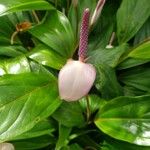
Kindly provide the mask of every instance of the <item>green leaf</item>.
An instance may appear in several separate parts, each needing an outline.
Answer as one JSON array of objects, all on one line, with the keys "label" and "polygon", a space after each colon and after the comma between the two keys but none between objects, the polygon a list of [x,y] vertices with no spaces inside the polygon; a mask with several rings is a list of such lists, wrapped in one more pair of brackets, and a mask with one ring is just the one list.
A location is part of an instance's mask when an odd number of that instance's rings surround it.
[{"label": "green leaf", "polygon": [[24,56],[20,56],[15,58],[3,60],[0,62],[0,75],[9,74],[17,74],[30,72],[30,66],[28,61],[26,57]]},{"label": "green leaf", "polygon": [[124,73],[120,74],[120,78],[119,76],[120,81],[129,86],[131,86],[143,91],[148,91],[146,92],[150,91],[150,70],[148,66],[146,67],[147,66],[143,67],[142,66],[140,67],[132,68],[128,70],[127,69]]},{"label": "green leaf", "polygon": [[90,148],[92,150],[100,150],[100,146],[96,141],[94,138],[94,133],[92,136],[90,135],[91,136],[87,135],[81,136],[75,140],[79,143],[77,144],[79,144],[83,147],[85,148],[83,149],[87,149]]},{"label": "green leaf", "polygon": [[12,143],[15,147],[15,150],[36,150],[41,148],[41,149],[48,146],[52,144],[54,144],[55,141],[53,137],[52,139],[52,137],[47,135],[48,136],[42,136],[35,138],[28,139],[24,140],[13,141]]},{"label": "green leaf", "polygon": [[147,40],[150,39],[150,27],[149,29],[150,23],[150,16],[148,19],[141,28],[135,36],[134,41],[134,45],[136,45],[142,43],[142,42]]},{"label": "green leaf", "polygon": [[59,108],[55,111],[53,115],[54,119],[55,119],[60,123],[63,125],[67,126],[68,127],[72,127],[77,126],[79,127],[83,125],[84,123],[84,118],[83,116],[81,107],[78,102],[70,102],[72,103],[67,102],[63,102]]},{"label": "green leaf", "polygon": [[138,146],[134,144],[129,144],[131,143],[124,142],[117,140],[111,138],[111,141],[109,137],[109,140],[104,141],[104,143],[102,145],[101,150],[121,150],[119,149],[124,150],[149,150],[150,148],[149,146]]},{"label": "green leaf", "polygon": [[28,31],[31,33],[31,34],[41,41],[63,57],[68,58],[72,57],[72,56],[74,52],[74,44],[75,46],[74,40],[75,40],[71,26],[68,20],[65,15],[58,11],[54,11],[54,10],[48,13],[43,21],[43,23],[34,27]]},{"label": "green leaf", "polygon": [[150,41],[148,41],[140,45],[134,49],[129,53],[128,57],[130,57],[138,59],[146,60],[150,60]]},{"label": "green leaf", "polygon": [[124,95],[127,96],[139,96],[148,94],[148,93],[142,90],[140,90],[134,87],[129,85],[125,85],[123,88],[124,90]]},{"label": "green leaf", "polygon": [[102,12],[97,22],[93,28],[92,32],[91,32],[89,37],[89,41],[88,48],[89,46],[89,51],[91,51],[91,52],[97,49],[104,49],[109,43],[109,41],[113,32],[114,32],[116,24],[116,12],[119,6],[119,3],[114,3],[111,1],[106,1],[103,8]]},{"label": "green leaf", "polygon": [[68,140],[69,135],[71,131],[71,128],[69,128],[60,124],[59,125],[59,137],[56,144],[56,148],[54,149],[59,150],[63,147],[67,145],[69,141]]},{"label": "green leaf", "polygon": [[76,144],[72,144],[68,147],[70,147],[70,150],[83,150],[83,148],[81,148],[78,144],[74,143]]},{"label": "green leaf", "polygon": [[122,97],[116,98],[108,102],[101,110],[98,114],[96,119],[95,122],[96,126],[100,129],[105,133],[116,139],[122,140],[125,141],[139,145],[147,146],[150,145],[150,133],[149,135],[150,127],[150,106],[149,104],[150,96],[140,96],[138,97]]},{"label": "green leaf", "polygon": [[32,128],[32,129],[16,137],[14,140],[18,140],[25,139],[33,138],[45,135],[51,135],[52,132],[55,131],[55,128],[53,123],[52,120],[43,120],[39,122]]},{"label": "green leaf", "polygon": [[97,66],[98,65],[103,63],[109,65],[109,66],[114,68],[115,67],[116,67],[119,62],[119,60],[122,54],[128,49],[128,45],[127,44],[123,44],[119,46],[114,48],[109,49],[103,48],[98,49],[94,51],[91,51],[90,55],[89,56],[90,61],[89,59],[89,61]]},{"label": "green leaf", "polygon": [[121,87],[118,81],[117,80],[116,74],[114,69],[106,65],[102,64],[101,64],[97,66],[97,79],[95,84],[97,89],[101,92],[102,96],[102,98],[106,99],[110,99],[115,97],[123,95],[123,92]]},{"label": "green leaf", "polygon": [[117,67],[118,71],[119,70],[125,69],[138,66],[146,63],[150,61],[148,60],[138,59],[132,58],[128,58],[126,59],[120,63]]},{"label": "green leaf", "polygon": [[50,75],[42,74],[36,75],[38,74],[27,73],[29,74],[11,75],[7,75],[3,77],[0,78],[0,132],[0,142],[2,142],[10,140],[33,128],[38,122],[52,114],[61,103],[61,102],[58,97],[57,82],[54,76]]},{"label": "green leaf", "polygon": [[123,43],[129,41],[137,32],[142,26],[148,18],[150,15],[150,7],[149,0],[130,0],[123,0],[121,5],[119,9],[118,8],[117,17],[117,31],[118,39],[119,43]]},{"label": "green leaf", "polygon": [[28,57],[37,62],[40,64],[51,67],[55,69],[61,69],[64,64],[65,64],[65,60],[64,57],[63,57],[48,47],[43,45],[37,45],[28,55],[27,53]]},{"label": "green leaf", "polygon": [[[91,95],[87,95],[88,97],[90,108],[90,112],[93,113],[94,113],[107,102],[108,101],[106,101],[98,96],[99,95],[92,94]],[[83,112],[86,112],[87,110],[87,101],[85,96],[84,98],[83,98],[79,101],[81,106],[83,110]]]},{"label": "green leaf", "polygon": [[[15,24],[17,23],[16,21],[16,17],[17,16],[13,15],[10,17],[10,15],[8,15],[0,17],[0,36],[2,40],[3,38],[3,41],[0,41],[1,46],[9,46],[10,48],[10,44],[11,36],[15,30]],[[0,5],[1,7],[1,3]],[[15,20],[14,17],[15,16]]]},{"label": "green leaf", "polygon": [[25,48],[24,48],[21,46],[0,46],[0,55],[5,56],[12,57],[16,57],[20,55],[21,55],[26,52]]},{"label": "green leaf", "polygon": [[83,150],[83,148],[82,148],[76,143],[74,144],[72,144],[68,146],[63,147],[61,150]]},{"label": "green leaf", "polygon": [[0,16],[1,16],[14,12],[19,11],[34,10],[48,10],[53,8],[49,3],[44,0],[33,0],[35,1],[27,0],[6,0],[8,1],[4,0],[1,0],[0,3]]}]

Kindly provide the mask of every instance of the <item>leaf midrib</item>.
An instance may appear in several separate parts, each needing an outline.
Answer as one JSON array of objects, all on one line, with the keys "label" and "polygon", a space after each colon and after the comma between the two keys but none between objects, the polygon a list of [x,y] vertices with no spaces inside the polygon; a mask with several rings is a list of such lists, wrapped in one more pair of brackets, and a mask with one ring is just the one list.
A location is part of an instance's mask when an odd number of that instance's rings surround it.
[{"label": "leaf midrib", "polygon": [[114,121],[129,120],[140,120],[145,121],[143,120],[148,121],[149,120],[150,122],[150,119],[148,118],[100,118],[94,121],[97,122],[108,121],[113,120],[111,121],[115,120]]},{"label": "leaf midrib", "polygon": [[[0,107],[1,108],[17,100],[19,100],[25,96],[26,96],[36,91],[36,90],[40,90],[42,88],[46,87],[51,83],[54,81],[51,81],[49,82],[48,83],[41,86],[37,87],[34,89],[28,92],[23,95],[19,96],[16,98],[6,103],[5,103],[2,105]],[[53,84],[54,84],[54,83],[53,82]]]},{"label": "leaf midrib", "polygon": [[[9,7],[8,5],[8,10],[7,8],[5,12],[4,10],[1,14],[0,12],[0,16],[1,16],[6,13],[18,7],[21,7],[25,5],[28,5],[33,4],[31,5],[39,3],[40,5],[41,2],[46,4],[46,1],[37,0],[39,1],[31,2],[27,2],[22,4],[18,4],[14,7]],[[23,10],[29,10],[27,8]],[[48,4],[48,3],[47,2],[47,4]]]}]

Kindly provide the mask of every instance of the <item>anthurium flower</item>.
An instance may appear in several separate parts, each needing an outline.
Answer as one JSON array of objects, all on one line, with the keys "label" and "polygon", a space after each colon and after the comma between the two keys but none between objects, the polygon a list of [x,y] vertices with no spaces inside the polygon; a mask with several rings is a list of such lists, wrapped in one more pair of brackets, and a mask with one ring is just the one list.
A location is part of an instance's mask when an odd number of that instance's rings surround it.
[{"label": "anthurium flower", "polygon": [[10,143],[1,143],[0,146],[0,150],[15,150],[14,146]]},{"label": "anthurium flower", "polygon": [[85,9],[85,12],[84,10],[82,21],[80,33],[80,39],[78,55],[79,55],[79,60],[75,60],[69,59],[64,67],[60,70],[58,79],[59,87],[59,92],[61,99],[63,99],[67,101],[74,101],[78,100],[84,96],[87,95],[94,83],[96,75],[96,71],[93,65],[91,64],[85,63],[87,50],[88,40],[89,24],[89,20],[90,14],[89,9]]}]

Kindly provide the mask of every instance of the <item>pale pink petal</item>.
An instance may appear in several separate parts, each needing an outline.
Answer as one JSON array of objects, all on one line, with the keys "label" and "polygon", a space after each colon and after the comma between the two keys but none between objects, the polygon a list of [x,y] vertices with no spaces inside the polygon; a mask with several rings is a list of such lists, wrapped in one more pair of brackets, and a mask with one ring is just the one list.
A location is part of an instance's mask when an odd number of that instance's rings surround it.
[{"label": "pale pink petal", "polygon": [[0,150],[15,150],[14,146],[10,143],[0,143]]},{"label": "pale pink petal", "polygon": [[67,62],[67,63],[60,71],[58,80],[59,84],[59,91],[61,99],[63,99],[67,101],[75,101],[81,98],[86,95],[87,95],[91,88],[95,80],[96,75],[96,71],[94,67],[90,64],[82,63],[84,62],[71,60]]}]

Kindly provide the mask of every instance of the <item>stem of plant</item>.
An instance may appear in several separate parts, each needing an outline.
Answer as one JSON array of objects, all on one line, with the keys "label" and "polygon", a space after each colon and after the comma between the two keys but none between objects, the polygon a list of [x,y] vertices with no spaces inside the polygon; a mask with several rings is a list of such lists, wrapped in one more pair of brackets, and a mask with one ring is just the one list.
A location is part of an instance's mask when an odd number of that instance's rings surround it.
[{"label": "stem of plant", "polygon": [[113,32],[110,39],[109,44],[109,45],[113,45],[112,44],[115,38],[115,32]]},{"label": "stem of plant", "polygon": [[12,46],[14,42],[14,39],[18,33],[18,31],[17,31],[13,32],[13,33],[11,37],[11,38],[10,42]]},{"label": "stem of plant", "polygon": [[57,2],[58,4],[57,0],[55,0],[55,6],[57,9]]},{"label": "stem of plant", "polygon": [[89,122],[91,113],[90,108],[89,98],[87,94],[86,98],[87,108],[87,122]]},{"label": "stem of plant", "polygon": [[38,17],[38,16],[34,10],[32,12],[35,19],[38,24],[40,23],[40,21]]}]

